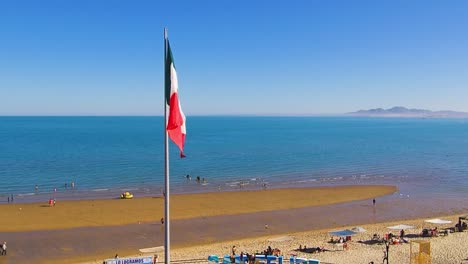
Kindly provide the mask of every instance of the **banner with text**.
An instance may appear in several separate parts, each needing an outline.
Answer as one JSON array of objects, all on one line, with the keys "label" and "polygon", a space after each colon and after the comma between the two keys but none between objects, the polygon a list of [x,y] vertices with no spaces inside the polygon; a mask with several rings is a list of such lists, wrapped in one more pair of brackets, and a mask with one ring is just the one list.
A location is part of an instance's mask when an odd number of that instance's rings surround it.
[{"label": "banner with text", "polygon": [[105,260],[105,264],[153,264],[153,257],[151,256],[143,256],[141,257],[121,258],[117,258],[109,259]]}]

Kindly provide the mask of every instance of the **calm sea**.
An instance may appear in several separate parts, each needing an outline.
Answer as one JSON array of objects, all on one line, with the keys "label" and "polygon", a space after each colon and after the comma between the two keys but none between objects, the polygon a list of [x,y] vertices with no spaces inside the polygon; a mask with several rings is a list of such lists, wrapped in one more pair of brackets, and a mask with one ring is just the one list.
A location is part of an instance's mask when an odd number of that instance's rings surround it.
[{"label": "calm sea", "polygon": [[[396,184],[408,194],[423,195],[462,196],[468,194],[468,119],[404,119],[337,117],[188,117],[186,151],[187,158],[180,159],[175,145],[171,144],[170,159],[171,186],[174,192],[189,192],[238,190],[241,184],[245,189],[284,187],[295,187],[342,184]],[[163,117],[0,117],[0,198],[2,202],[12,193],[17,200],[26,201],[42,199],[47,195],[73,199],[107,197],[116,197],[123,191],[128,190],[140,195],[160,195],[164,181]],[[196,175],[205,178],[206,184],[198,184],[195,180]],[[75,182],[75,190],[70,188],[71,182]],[[191,181],[186,179],[187,173],[192,177]]]}]

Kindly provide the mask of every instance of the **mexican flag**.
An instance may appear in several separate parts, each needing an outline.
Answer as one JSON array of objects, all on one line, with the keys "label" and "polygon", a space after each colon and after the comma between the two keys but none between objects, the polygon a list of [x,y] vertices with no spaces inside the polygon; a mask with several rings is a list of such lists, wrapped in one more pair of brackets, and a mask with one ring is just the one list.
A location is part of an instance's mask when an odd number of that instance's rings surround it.
[{"label": "mexican flag", "polygon": [[172,53],[169,43],[169,40],[166,39],[167,43],[167,49],[165,63],[165,92],[166,114],[168,117],[166,127],[167,132],[172,141],[179,147],[180,151],[180,155],[182,158],[185,157],[183,153],[184,146],[186,133],[186,119],[184,114],[181,108],[178,95],[178,80]]}]

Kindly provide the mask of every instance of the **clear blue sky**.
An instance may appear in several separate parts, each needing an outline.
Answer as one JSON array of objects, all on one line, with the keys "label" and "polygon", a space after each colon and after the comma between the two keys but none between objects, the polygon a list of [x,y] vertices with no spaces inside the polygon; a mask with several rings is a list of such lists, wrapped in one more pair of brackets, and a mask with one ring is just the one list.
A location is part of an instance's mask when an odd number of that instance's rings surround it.
[{"label": "clear blue sky", "polygon": [[115,1],[93,0],[65,1],[61,0],[37,1],[0,1],[0,115],[161,115],[163,108],[163,27],[167,25],[179,78],[180,99],[186,115],[215,114],[308,114],[338,113],[377,107],[386,108],[397,105],[435,110],[449,110],[468,111],[468,1],[199,1]]}]

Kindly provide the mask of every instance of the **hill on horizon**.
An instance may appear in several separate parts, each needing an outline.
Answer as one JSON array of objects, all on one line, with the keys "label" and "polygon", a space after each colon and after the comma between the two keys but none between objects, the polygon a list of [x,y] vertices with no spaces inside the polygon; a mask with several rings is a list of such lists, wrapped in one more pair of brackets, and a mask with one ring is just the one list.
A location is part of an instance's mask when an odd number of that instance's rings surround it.
[{"label": "hill on horizon", "polygon": [[460,112],[448,110],[438,111],[434,111],[423,109],[411,109],[404,107],[400,106],[396,106],[388,109],[378,108],[366,110],[360,110],[355,112],[347,113],[347,115],[358,116],[381,117],[412,117],[435,118],[468,118],[468,112]]}]

